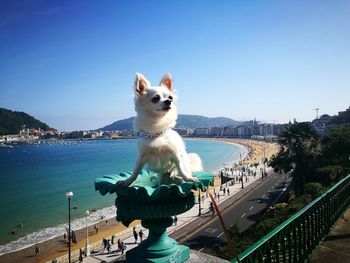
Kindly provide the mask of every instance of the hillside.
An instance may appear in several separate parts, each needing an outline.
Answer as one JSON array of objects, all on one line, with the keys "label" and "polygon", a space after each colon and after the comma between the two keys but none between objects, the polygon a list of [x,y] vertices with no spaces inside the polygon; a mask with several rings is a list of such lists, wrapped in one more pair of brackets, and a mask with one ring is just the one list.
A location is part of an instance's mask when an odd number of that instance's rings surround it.
[{"label": "hillside", "polygon": [[50,127],[46,124],[38,120],[26,113],[22,112],[13,111],[2,108],[0,108],[0,135],[5,135],[18,134],[24,124],[26,128],[34,128],[38,129],[39,128],[43,130],[48,130]]},{"label": "hillside", "polygon": [[[233,120],[229,118],[221,117],[212,118],[196,115],[189,115],[179,114],[176,127],[179,128],[191,128],[191,129],[207,127],[217,127],[232,126],[236,126],[240,124],[240,122]],[[135,117],[130,117],[130,118],[119,120],[109,125],[103,127],[97,130],[107,131],[116,130],[133,130],[133,124]]]}]

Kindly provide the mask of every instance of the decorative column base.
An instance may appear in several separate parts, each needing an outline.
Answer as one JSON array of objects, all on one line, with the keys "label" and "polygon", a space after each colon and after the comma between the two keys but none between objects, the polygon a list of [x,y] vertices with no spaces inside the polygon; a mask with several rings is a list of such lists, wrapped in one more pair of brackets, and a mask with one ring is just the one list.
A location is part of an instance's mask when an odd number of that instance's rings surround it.
[{"label": "decorative column base", "polygon": [[170,238],[166,232],[166,227],[171,226],[173,222],[172,217],[167,218],[148,220],[142,220],[142,224],[144,227],[149,229],[149,235],[147,239],[140,243],[140,245],[131,250],[126,253],[126,261],[131,263],[135,262],[153,262],[158,263],[169,262],[176,263],[185,262],[190,256],[190,250],[188,247],[178,244],[174,239]]}]

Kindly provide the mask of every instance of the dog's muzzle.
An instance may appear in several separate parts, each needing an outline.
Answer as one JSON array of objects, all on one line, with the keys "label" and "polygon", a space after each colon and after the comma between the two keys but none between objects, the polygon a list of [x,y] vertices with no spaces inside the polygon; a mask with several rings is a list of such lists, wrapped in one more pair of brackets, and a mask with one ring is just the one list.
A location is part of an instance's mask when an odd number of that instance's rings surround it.
[{"label": "dog's muzzle", "polygon": [[167,110],[171,109],[171,101],[170,100],[166,100],[163,102],[164,104],[163,110]]}]

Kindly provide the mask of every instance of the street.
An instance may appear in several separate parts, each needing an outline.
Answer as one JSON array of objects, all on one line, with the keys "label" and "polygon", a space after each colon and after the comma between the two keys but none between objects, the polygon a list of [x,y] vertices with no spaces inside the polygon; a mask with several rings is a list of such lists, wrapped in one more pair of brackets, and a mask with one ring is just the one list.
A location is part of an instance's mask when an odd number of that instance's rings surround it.
[{"label": "street", "polygon": [[[258,218],[260,213],[267,207],[274,203],[274,202],[286,188],[288,184],[286,176],[279,175],[271,172],[271,175],[266,178],[264,182],[257,186],[244,196],[224,210],[222,214],[226,227],[228,228],[236,223],[241,233],[254,223],[255,223]],[[211,212],[203,216],[214,217],[210,221],[203,225],[191,232],[186,237],[176,240],[180,243],[190,247],[192,249],[211,254],[211,250],[215,245],[224,244],[226,241],[219,219],[217,215],[211,216]]]}]

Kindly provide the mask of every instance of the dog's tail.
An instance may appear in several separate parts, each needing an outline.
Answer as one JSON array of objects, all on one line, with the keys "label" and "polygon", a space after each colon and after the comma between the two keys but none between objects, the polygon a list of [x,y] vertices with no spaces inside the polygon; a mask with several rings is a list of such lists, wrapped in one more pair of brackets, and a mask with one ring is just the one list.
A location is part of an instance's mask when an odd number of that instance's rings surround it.
[{"label": "dog's tail", "polygon": [[194,172],[203,171],[203,167],[201,158],[195,153],[189,153],[188,155],[190,160],[191,170],[191,172]]}]

